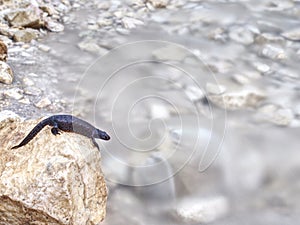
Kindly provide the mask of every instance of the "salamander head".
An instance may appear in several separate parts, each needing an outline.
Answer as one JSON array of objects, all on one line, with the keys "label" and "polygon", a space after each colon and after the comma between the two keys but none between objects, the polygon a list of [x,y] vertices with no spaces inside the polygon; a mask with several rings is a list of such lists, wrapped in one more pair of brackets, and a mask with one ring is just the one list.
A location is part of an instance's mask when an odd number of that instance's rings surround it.
[{"label": "salamander head", "polygon": [[97,130],[97,131],[95,135],[94,134],[94,138],[97,138],[105,140],[110,140],[110,136],[104,131],[102,131],[98,129]]}]

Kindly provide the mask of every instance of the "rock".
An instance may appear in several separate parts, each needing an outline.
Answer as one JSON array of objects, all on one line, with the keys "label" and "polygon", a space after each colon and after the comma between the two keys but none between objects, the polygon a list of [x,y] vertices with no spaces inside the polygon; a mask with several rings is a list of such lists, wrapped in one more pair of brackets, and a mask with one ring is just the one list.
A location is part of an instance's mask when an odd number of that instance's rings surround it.
[{"label": "rock", "polygon": [[0,112],[0,129],[2,129],[5,125],[7,123],[15,121],[19,121],[20,119],[20,118],[17,114],[12,111],[8,110],[4,110]]},{"label": "rock", "polygon": [[291,30],[290,30],[282,33],[281,35],[285,38],[289,40],[296,41],[300,41],[300,28],[296,28]]},{"label": "rock", "polygon": [[48,52],[52,49],[48,46],[43,44],[39,44],[38,47],[39,49],[45,52]]},{"label": "rock", "polygon": [[284,49],[281,48],[273,45],[268,44],[270,45],[267,45],[262,49],[261,54],[262,55],[268,58],[273,59],[277,59],[281,60],[282,59],[286,59],[287,57],[285,52]]},{"label": "rock", "polygon": [[5,43],[0,40],[0,61],[6,61],[7,59],[7,47]]},{"label": "rock", "polygon": [[71,133],[63,133],[54,137],[48,127],[44,128],[32,141],[25,146],[15,150],[9,149],[14,145],[19,143],[38,121],[28,121],[20,123],[13,119],[12,115],[5,119],[0,120],[0,147],[1,151],[0,166],[0,221],[4,224],[16,225],[25,223],[30,224],[42,224],[63,225],[67,224],[80,225],[97,225],[105,218],[106,208],[107,190],[103,174],[100,165],[100,154],[89,139],[80,135]]},{"label": "rock", "polygon": [[53,6],[49,4],[47,4],[43,5],[39,6],[39,7],[42,11],[47,13],[47,14],[51,16],[51,15],[58,14],[58,13]]},{"label": "rock", "polygon": [[37,96],[38,96],[42,93],[41,89],[38,88],[33,86],[28,86],[24,88],[24,93],[28,95]]},{"label": "rock", "polygon": [[11,26],[16,27],[23,27],[38,28],[42,27],[43,23],[39,14],[39,10],[37,10],[33,8],[28,8],[26,9],[19,9],[13,12],[11,12],[5,15],[5,19],[8,21]]},{"label": "rock", "polygon": [[12,98],[18,100],[22,98],[23,98],[22,91],[21,89],[17,88],[12,88],[14,89],[9,89],[4,91],[3,94],[7,97]]},{"label": "rock", "polygon": [[31,41],[32,40],[37,38],[39,34],[38,31],[35,30],[30,28],[27,28],[23,30],[18,30],[18,31],[14,33],[13,39],[18,42],[24,42],[26,43]]},{"label": "rock", "polygon": [[64,26],[62,24],[55,21],[51,19],[47,19],[45,22],[45,26],[49,31],[54,32],[62,32],[64,30]]},{"label": "rock", "polygon": [[101,55],[103,55],[107,53],[109,51],[106,49],[101,47],[96,43],[92,40],[91,41],[85,40],[81,42],[78,45],[78,46],[81,50],[90,52],[95,53]]},{"label": "rock", "polygon": [[207,198],[209,197],[199,199],[194,197],[185,199],[180,202],[177,207],[176,212],[179,217],[183,219],[184,222],[191,223],[191,222],[195,223],[210,223],[223,216],[229,211],[229,203],[227,199],[225,197],[221,196],[215,196],[217,197],[213,197]]},{"label": "rock", "polygon": [[113,24],[113,20],[105,18],[99,18],[97,21],[98,26],[100,27],[104,27],[109,26]]},{"label": "rock", "polygon": [[41,99],[34,105],[38,108],[44,108],[52,104],[51,103],[51,102],[49,98],[46,97]]},{"label": "rock", "polygon": [[277,125],[283,126],[287,126],[293,121],[294,117],[293,111],[291,109],[287,108],[283,108],[279,106],[272,104],[267,104],[269,105],[265,105],[260,108],[259,107],[257,118],[259,119],[257,120],[262,120],[270,122]]},{"label": "rock", "polygon": [[31,79],[27,77],[24,77],[23,80],[23,84],[27,86],[33,86],[34,85],[34,81]]},{"label": "rock", "polygon": [[146,3],[150,3],[151,4],[156,8],[165,8],[169,2],[169,0],[147,0]]},{"label": "rock", "polygon": [[245,45],[249,45],[253,43],[254,41],[254,34],[248,29],[244,27],[236,26],[232,28],[231,29],[229,33],[229,37],[233,40],[237,42]]},{"label": "rock", "polygon": [[262,73],[266,73],[270,72],[271,69],[270,66],[269,66],[266,64],[259,62],[254,62],[253,65],[257,71],[261,72]]},{"label": "rock", "polygon": [[253,108],[257,107],[262,100],[265,99],[265,95],[260,91],[256,90],[242,90],[238,92],[223,93],[225,94],[217,95],[209,95],[208,98],[209,100],[220,107],[230,110],[234,110],[252,107]]},{"label": "rock", "polygon": [[6,62],[0,61],[0,81],[1,83],[10,84],[12,83],[13,79],[14,78],[13,73],[10,67]]},{"label": "rock", "polygon": [[132,29],[139,25],[144,25],[144,22],[140,20],[138,20],[134,18],[129,17],[126,17],[122,18],[122,23],[124,27],[124,28],[128,29]]},{"label": "rock", "polygon": [[206,85],[206,89],[209,94],[212,94],[217,95],[222,94],[226,91],[226,87],[222,85],[219,85],[211,83],[207,83]]},{"label": "rock", "polygon": [[194,85],[188,85],[184,90],[185,95],[187,96],[190,101],[195,102],[200,100],[204,98],[205,96],[205,95],[201,89],[201,88]]}]

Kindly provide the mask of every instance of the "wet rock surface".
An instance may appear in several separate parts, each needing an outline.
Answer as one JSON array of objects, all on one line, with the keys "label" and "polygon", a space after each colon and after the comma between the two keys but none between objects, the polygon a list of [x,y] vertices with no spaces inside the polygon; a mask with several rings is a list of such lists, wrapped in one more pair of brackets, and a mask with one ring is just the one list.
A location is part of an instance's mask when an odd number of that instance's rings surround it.
[{"label": "wet rock surface", "polygon": [[2,111],[0,117],[1,148],[0,171],[1,175],[0,180],[0,197],[1,201],[0,206],[0,218],[1,224],[20,224],[24,222],[34,224],[83,224],[96,225],[105,218],[107,192],[103,174],[100,167],[100,153],[93,145],[89,139],[73,134],[65,133],[58,136],[53,136],[49,128],[42,131],[29,143],[25,146],[11,151],[12,146],[18,144],[30,130],[39,121],[22,121],[17,115],[10,111]]}]

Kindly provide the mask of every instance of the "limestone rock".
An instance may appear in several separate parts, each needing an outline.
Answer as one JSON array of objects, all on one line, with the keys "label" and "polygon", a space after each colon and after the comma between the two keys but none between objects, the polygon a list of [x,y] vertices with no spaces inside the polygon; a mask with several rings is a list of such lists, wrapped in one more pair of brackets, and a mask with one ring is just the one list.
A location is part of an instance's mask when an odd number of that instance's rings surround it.
[{"label": "limestone rock", "polygon": [[15,41],[20,42],[24,42],[26,43],[31,41],[32,40],[37,38],[39,34],[38,35],[38,31],[35,30],[30,28],[26,28],[28,29],[20,30],[16,31],[13,37]]},{"label": "limestone rock", "polygon": [[11,84],[13,80],[13,77],[14,79],[13,73],[10,67],[6,62],[0,61],[0,82],[7,84]]},{"label": "limestone rock", "polygon": [[0,61],[6,61],[7,59],[7,47],[5,43],[0,40]]},{"label": "limestone rock", "polygon": [[33,8],[28,8],[26,9],[20,9],[13,12],[11,12],[5,15],[5,19],[8,21],[11,26],[18,27],[23,27],[40,28],[43,24],[39,12],[40,11]]},{"label": "limestone rock", "polygon": [[98,224],[105,218],[106,208],[107,190],[103,174],[100,165],[100,154],[89,139],[77,134],[63,132],[62,134],[56,136],[52,135],[49,127],[45,127],[32,141],[25,146],[12,150],[11,147],[19,143],[32,128],[36,125],[38,121],[30,121],[20,122],[12,116],[4,117],[0,115],[0,146],[1,150],[0,165],[0,224],[6,225],[32,224],[71,225],[93,225]]}]

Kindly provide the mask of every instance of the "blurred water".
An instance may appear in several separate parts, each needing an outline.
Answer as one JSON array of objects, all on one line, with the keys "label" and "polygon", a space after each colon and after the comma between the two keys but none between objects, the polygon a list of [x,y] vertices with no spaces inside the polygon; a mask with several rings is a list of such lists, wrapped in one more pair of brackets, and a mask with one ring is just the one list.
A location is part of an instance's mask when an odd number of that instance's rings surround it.
[{"label": "blurred water", "polygon": [[[278,126],[256,118],[258,107],[227,111],[207,101],[207,83],[222,84],[229,90],[240,91],[251,87],[264,91],[266,98],[260,105],[273,104],[292,109],[295,115],[299,114],[299,56],[296,52],[300,48],[299,43],[285,40],[279,33],[299,26],[299,7],[296,1],[216,1],[188,1],[180,10],[162,9],[151,13],[145,25],[132,31],[129,35],[100,33],[91,33],[91,38],[104,46],[117,47],[104,56],[85,52],[75,47],[81,39],[78,34],[88,31],[85,21],[86,15],[97,16],[97,10],[89,8],[72,13],[74,20],[63,34],[50,36],[44,43],[51,46],[56,65],[62,74],[59,88],[74,102],[73,111],[83,111],[88,119],[112,136],[111,142],[102,144],[102,165],[109,187],[108,209],[105,224],[196,224],[200,223],[227,224],[296,224],[299,219],[299,192],[300,160],[297,141],[300,127]],[[268,43],[284,49],[287,59],[281,60],[263,55],[261,51]],[[265,32],[278,38],[272,39],[259,41]],[[242,75],[246,83],[237,82],[235,75]]]}]

